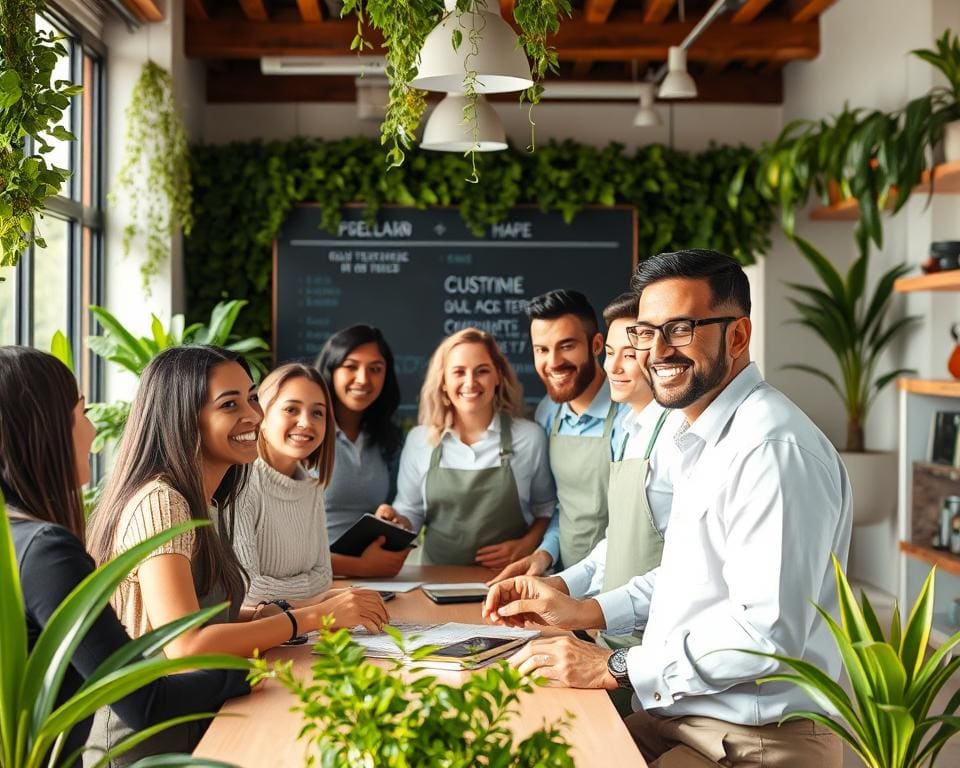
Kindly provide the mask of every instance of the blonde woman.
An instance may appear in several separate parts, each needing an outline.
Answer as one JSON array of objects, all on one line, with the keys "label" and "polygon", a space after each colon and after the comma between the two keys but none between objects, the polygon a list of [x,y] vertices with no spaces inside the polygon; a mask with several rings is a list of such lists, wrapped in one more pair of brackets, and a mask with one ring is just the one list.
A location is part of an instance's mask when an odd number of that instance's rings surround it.
[{"label": "blonde woman", "polygon": [[432,355],[420,396],[419,426],[410,432],[401,455],[397,496],[392,507],[380,508],[378,515],[416,531],[426,525],[421,558],[423,563],[473,565],[499,568],[536,550],[556,505],[556,492],[550,472],[546,434],[536,424],[520,417],[522,405],[521,389],[514,372],[491,335],[469,327],[445,339]]}]

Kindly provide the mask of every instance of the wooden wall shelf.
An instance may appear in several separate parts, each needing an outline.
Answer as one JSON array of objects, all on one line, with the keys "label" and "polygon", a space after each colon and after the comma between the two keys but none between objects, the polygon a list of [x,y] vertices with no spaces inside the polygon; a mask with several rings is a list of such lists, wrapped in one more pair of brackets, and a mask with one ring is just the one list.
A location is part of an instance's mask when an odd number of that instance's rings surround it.
[{"label": "wooden wall shelf", "polygon": [[907,378],[900,378],[898,381],[898,388],[902,391],[913,394],[938,396],[941,397],[955,397],[960,398],[960,381],[954,380],[930,380]]},{"label": "wooden wall shelf", "polygon": [[[930,192],[932,178],[934,194],[960,194],[960,160],[949,163],[940,164],[923,172],[920,183],[914,188],[914,194]],[[810,219],[824,221],[855,221],[859,219],[859,210],[857,200],[850,198],[828,206],[820,206],[811,210]]]},{"label": "wooden wall shelf", "polygon": [[911,276],[898,279],[894,285],[894,290],[898,292],[933,291],[955,291],[960,290],[960,269],[955,269],[942,272]]},{"label": "wooden wall shelf", "polygon": [[934,549],[933,547],[921,545],[910,542],[900,541],[900,550],[908,556],[936,566],[941,570],[956,576],[960,576],[960,555],[956,555],[946,551]]}]

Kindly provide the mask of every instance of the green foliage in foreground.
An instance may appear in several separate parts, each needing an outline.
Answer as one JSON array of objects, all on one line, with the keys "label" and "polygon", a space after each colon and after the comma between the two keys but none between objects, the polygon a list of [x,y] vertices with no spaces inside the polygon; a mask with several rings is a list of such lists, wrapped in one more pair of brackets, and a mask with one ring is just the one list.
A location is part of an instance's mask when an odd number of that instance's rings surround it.
[{"label": "green foliage in foreground", "polygon": [[783,719],[809,718],[832,730],[857,753],[868,768],[918,768],[925,763],[932,766],[944,744],[960,730],[960,718],[955,714],[960,706],[960,691],[953,695],[942,715],[930,715],[930,709],[936,697],[960,667],[960,657],[951,658],[950,651],[960,643],[960,633],[955,634],[926,659],[926,652],[933,620],[935,568],[928,575],[906,624],[902,629],[899,608],[895,608],[889,633],[885,634],[865,594],[861,594],[862,607],[857,601],[838,561],[833,559],[839,600],[840,624],[817,605],[818,611],[834,635],[853,694],[852,698],[831,678],[808,662],[790,657],[772,655],[795,673],[772,675],[757,682],[786,681],[799,686],[824,709],[839,714],[834,719],[815,712],[794,712]]},{"label": "green foliage in foreground", "polygon": [[471,160],[455,153],[434,153],[410,150],[402,167],[384,172],[383,150],[375,140],[355,138],[327,142],[302,138],[266,143],[260,141],[193,147],[191,154],[195,225],[185,243],[188,317],[200,318],[219,301],[236,295],[250,299],[251,307],[237,326],[243,334],[271,338],[272,244],[293,205],[308,202],[320,205],[324,229],[336,231],[344,204],[364,203],[371,218],[385,204],[420,207],[435,205],[457,206],[465,222],[478,234],[502,218],[511,207],[529,203],[547,211],[559,211],[569,221],[585,206],[633,205],[638,212],[638,253],[641,259],[663,251],[689,247],[712,247],[749,265],[768,250],[773,213],[752,184],[755,164],[745,170],[745,182],[733,207],[728,196],[731,177],[753,153],[749,148],[717,146],[696,154],[651,144],[628,153],[620,144],[598,149],[570,141],[539,146],[533,154],[513,149],[477,157],[482,183],[470,184]]},{"label": "green foliage in foreground", "polygon": [[[249,669],[248,660],[224,654],[208,654],[169,659],[161,654],[163,646],[186,631],[199,626],[223,608],[223,604],[191,614],[154,630],[116,651],[89,677],[74,695],[57,706],[56,702],[65,673],[78,646],[106,606],[119,583],[151,552],[176,536],[206,522],[191,521],[173,527],[124,552],[89,575],[68,596],[46,624],[32,650],[28,652],[25,611],[19,573],[6,506],[0,494],[0,620],[0,765],[4,768],[34,768],[61,764],[67,768],[76,763],[80,755],[61,755],[62,739],[73,727],[99,709],[168,674],[196,669]],[[209,712],[172,719],[129,738],[104,755],[99,765],[131,748],[144,736],[187,721],[213,717]],[[134,764],[134,768],[163,764],[225,766],[219,762],[179,755],[173,758],[146,757]]]},{"label": "green foliage in foreground", "polygon": [[[255,660],[256,678],[274,677],[299,699],[294,708],[302,714],[304,723],[300,736],[310,742],[307,765],[328,768],[472,768],[479,765],[500,768],[574,768],[569,745],[562,735],[564,721],[545,726],[515,745],[513,732],[506,723],[516,713],[521,693],[529,693],[539,681],[526,678],[503,661],[467,677],[462,686],[442,684],[433,676],[413,676],[399,659],[383,667],[364,661],[364,650],[352,642],[347,631],[322,631],[314,649],[313,680],[302,680],[293,673],[292,662],[269,664],[262,659]],[[414,663],[436,649],[427,646],[409,654]],[[400,633],[386,628],[400,646]]]}]

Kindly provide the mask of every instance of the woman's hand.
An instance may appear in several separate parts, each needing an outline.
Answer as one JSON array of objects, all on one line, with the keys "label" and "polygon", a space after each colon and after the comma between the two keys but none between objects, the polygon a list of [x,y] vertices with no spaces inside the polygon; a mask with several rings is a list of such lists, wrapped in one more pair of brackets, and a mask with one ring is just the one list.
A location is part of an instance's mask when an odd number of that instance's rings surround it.
[{"label": "woman's hand", "polygon": [[508,565],[530,554],[534,551],[536,544],[531,542],[525,536],[517,539],[508,540],[500,543],[483,547],[477,551],[476,562],[482,566],[493,569],[503,569]]},{"label": "woman's hand", "polygon": [[406,558],[412,549],[410,547],[397,551],[390,551],[382,547],[386,541],[386,537],[380,536],[365,548],[359,559],[358,565],[365,575],[371,577],[392,577],[397,575],[402,567]]},{"label": "woman's hand", "polygon": [[375,634],[380,632],[389,619],[386,607],[378,592],[365,589],[345,589],[329,599],[315,606],[316,616],[331,615],[334,619],[333,629],[345,628],[349,629],[361,625],[370,633]]},{"label": "woman's hand", "polygon": [[407,530],[412,530],[412,524],[407,518],[397,513],[392,506],[385,504],[381,504],[374,513],[376,517],[404,528]]}]

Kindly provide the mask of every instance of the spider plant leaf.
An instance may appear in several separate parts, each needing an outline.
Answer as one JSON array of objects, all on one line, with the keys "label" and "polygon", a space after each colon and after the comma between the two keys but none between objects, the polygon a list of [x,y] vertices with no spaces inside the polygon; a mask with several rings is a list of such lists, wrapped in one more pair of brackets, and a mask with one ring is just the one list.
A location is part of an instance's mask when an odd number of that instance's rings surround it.
[{"label": "spider plant leaf", "polygon": [[908,684],[914,680],[920,672],[923,666],[925,650],[928,644],[933,618],[933,581],[936,570],[934,566],[928,575],[908,618],[899,651],[907,676]]},{"label": "spider plant leaf", "polygon": [[840,563],[836,556],[832,554],[842,628],[846,636],[854,643],[869,641],[871,637],[869,629]]},{"label": "spider plant leaf", "polygon": [[865,621],[870,631],[871,636],[873,640],[883,642],[885,641],[884,634],[875,612],[865,592],[861,589],[860,593],[862,610]]},{"label": "spider plant leaf", "polygon": [[812,244],[798,235],[794,235],[792,239],[802,254],[814,269],[837,303],[841,305],[845,302],[846,293],[841,276],[831,262]]}]

